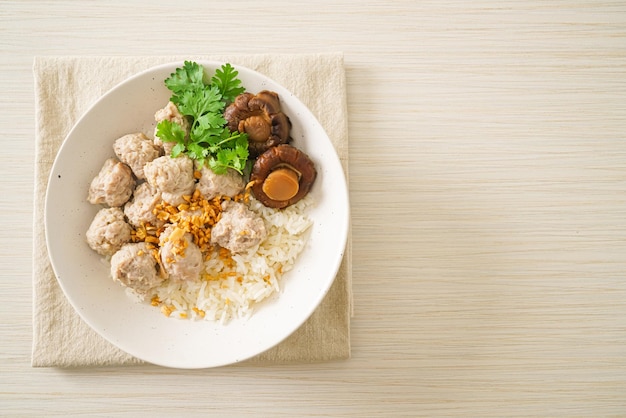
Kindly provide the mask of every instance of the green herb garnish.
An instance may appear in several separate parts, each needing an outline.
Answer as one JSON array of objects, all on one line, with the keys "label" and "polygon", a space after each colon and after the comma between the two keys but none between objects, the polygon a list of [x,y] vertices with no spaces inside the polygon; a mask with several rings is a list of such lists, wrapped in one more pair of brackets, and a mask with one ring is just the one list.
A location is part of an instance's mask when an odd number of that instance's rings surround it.
[{"label": "green herb garnish", "polygon": [[172,158],[182,154],[209,166],[216,174],[224,174],[229,167],[243,173],[248,157],[248,139],[246,133],[230,132],[223,114],[225,107],[245,90],[237,76],[238,72],[228,63],[221,66],[207,83],[204,68],[197,63],[185,61],[183,67],[179,68],[165,80],[165,85],[173,93],[170,99],[178,108],[181,113],[190,120],[191,127],[188,135],[178,123],[166,120],[158,122],[156,135],[163,141],[176,143],[171,152]]}]

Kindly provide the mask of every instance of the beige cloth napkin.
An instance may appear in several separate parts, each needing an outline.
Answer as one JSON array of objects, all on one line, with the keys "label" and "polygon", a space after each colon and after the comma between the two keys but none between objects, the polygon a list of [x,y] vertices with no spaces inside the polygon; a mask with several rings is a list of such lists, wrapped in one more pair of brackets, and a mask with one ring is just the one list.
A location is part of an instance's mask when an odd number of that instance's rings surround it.
[{"label": "beige cloth napkin", "polygon": [[[48,258],[43,221],[45,196],[49,173],[56,154],[63,140],[79,117],[104,93],[129,76],[158,64],[188,60],[215,60],[251,68],[270,77],[295,94],[316,116],[333,141],[346,173],[348,168],[348,136],[345,74],[342,53],[323,54],[274,54],[206,56],[84,57],[36,57],[33,66],[35,85],[36,111],[36,147],[34,215],[33,302],[33,332],[32,365],[36,367],[69,367],[138,364],[142,362],[120,350],[105,340],[83,322],[68,302],[56,280]],[[268,364],[323,361],[350,358],[350,319],[352,310],[350,242],[335,281],[326,298],[308,321],[290,337],[274,348],[249,360],[253,364]]]}]

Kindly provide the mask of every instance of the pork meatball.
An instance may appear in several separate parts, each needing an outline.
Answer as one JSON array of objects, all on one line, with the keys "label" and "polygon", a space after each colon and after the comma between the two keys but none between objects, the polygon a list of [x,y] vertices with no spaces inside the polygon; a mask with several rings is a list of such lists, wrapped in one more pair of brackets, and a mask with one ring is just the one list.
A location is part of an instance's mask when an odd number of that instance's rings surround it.
[{"label": "pork meatball", "polygon": [[111,256],[120,249],[122,245],[130,241],[132,228],[125,220],[123,211],[118,207],[112,208],[104,208],[98,211],[86,233],[87,244],[95,251],[100,254],[106,256]]},{"label": "pork meatball", "polygon": [[[162,109],[160,109],[156,112],[154,117],[157,124],[163,120],[167,120],[178,123],[187,134],[190,128],[188,120],[182,115],[175,104],[171,101]],[[154,144],[158,147],[162,149],[165,155],[170,155],[173,147],[176,143],[163,141],[158,137],[156,128],[155,127],[154,140]]]},{"label": "pork meatball", "polygon": [[106,204],[111,207],[117,207],[121,206],[128,201],[132,193],[136,183],[131,170],[129,166],[121,162],[115,158],[108,158],[105,162],[98,175],[92,180],[88,194],[88,201],[93,204]]},{"label": "pork meatball", "polygon": [[124,205],[124,213],[128,219],[128,222],[136,228],[148,223],[154,226],[161,226],[163,222],[159,220],[154,212],[153,212],[156,206],[161,203],[162,198],[160,192],[148,183],[145,182],[136,187],[131,200]]},{"label": "pork meatball", "polygon": [[142,133],[136,133],[123,136],[114,142],[113,149],[119,160],[128,165],[134,174],[139,179],[144,179],[144,175],[143,168],[146,163],[152,161],[160,156],[160,149],[146,136]]},{"label": "pork meatball", "polygon": [[201,251],[197,245],[193,242],[191,234],[174,225],[170,225],[160,234],[160,245],[161,261],[164,268],[170,279],[176,281],[198,280],[203,269],[203,257]]},{"label": "pork meatball", "polygon": [[144,170],[147,182],[153,187],[160,192],[164,201],[172,205],[176,206],[184,202],[183,196],[192,194],[195,187],[195,181],[193,175],[194,168],[193,161],[188,157],[183,155],[175,158],[168,156],[162,156],[146,164]]},{"label": "pork meatball", "polygon": [[196,190],[200,192],[205,199],[210,200],[218,196],[226,196],[233,197],[239,193],[244,189],[245,184],[243,176],[235,170],[229,168],[225,174],[217,174],[207,166],[196,164],[196,169],[202,174],[196,186]]},{"label": "pork meatball", "polygon": [[157,262],[143,241],[138,243],[129,243],[122,246],[111,258],[111,277],[117,282],[130,289],[137,295],[144,296],[153,288],[159,285],[164,279],[158,272]]},{"label": "pork meatball", "polygon": [[266,228],[261,217],[249,209],[243,203],[232,201],[226,201],[222,203],[223,212],[220,219],[214,226],[211,231],[211,242],[229,250],[233,253],[241,253],[260,244],[267,236]]}]

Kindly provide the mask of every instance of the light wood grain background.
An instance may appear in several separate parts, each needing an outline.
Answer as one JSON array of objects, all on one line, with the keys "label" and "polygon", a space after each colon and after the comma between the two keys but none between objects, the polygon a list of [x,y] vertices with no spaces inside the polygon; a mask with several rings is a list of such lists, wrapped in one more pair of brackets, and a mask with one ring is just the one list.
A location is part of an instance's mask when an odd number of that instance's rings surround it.
[{"label": "light wood grain background", "polygon": [[[74,1],[0,0],[0,74],[1,190],[0,416],[84,415],[137,416],[148,410],[153,416],[502,416],[626,416],[626,4],[622,1],[463,1],[459,0],[360,2],[331,0],[250,2]],[[201,371],[168,370],[152,366],[94,369],[34,369],[30,368],[32,197],[35,122],[31,66],[35,55],[132,55],[344,51],[347,75],[350,140],[350,182],[352,209],[355,314],[352,333],[353,357],[350,361],[296,366],[254,367],[246,365]]]}]

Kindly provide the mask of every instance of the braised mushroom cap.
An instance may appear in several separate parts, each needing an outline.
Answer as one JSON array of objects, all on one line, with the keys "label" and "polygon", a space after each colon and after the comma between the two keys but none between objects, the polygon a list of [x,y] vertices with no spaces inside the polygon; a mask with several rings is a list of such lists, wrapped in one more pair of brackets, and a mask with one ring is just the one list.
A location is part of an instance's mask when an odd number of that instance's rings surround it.
[{"label": "braised mushroom cap", "polygon": [[263,90],[255,95],[251,93],[244,93],[237,96],[234,101],[225,109],[224,116],[231,132],[237,131],[248,134],[249,140],[249,153],[253,158],[261,154],[271,147],[288,143],[291,139],[289,135],[291,123],[288,117],[282,112],[278,95],[273,91]]},{"label": "braised mushroom cap", "polygon": [[[284,144],[269,149],[258,157],[252,169],[250,179],[253,183],[251,189],[257,199],[267,207],[276,208],[284,208],[301,200],[310,190],[316,178],[317,174],[314,164],[304,152],[292,146]],[[276,174],[274,184],[268,189],[267,181],[272,178],[272,174]],[[293,185],[294,176],[289,173],[294,173],[297,177],[297,185]],[[279,187],[280,191],[272,191],[273,187]],[[286,172],[277,174],[284,169]],[[285,193],[290,197],[285,197]]]}]

